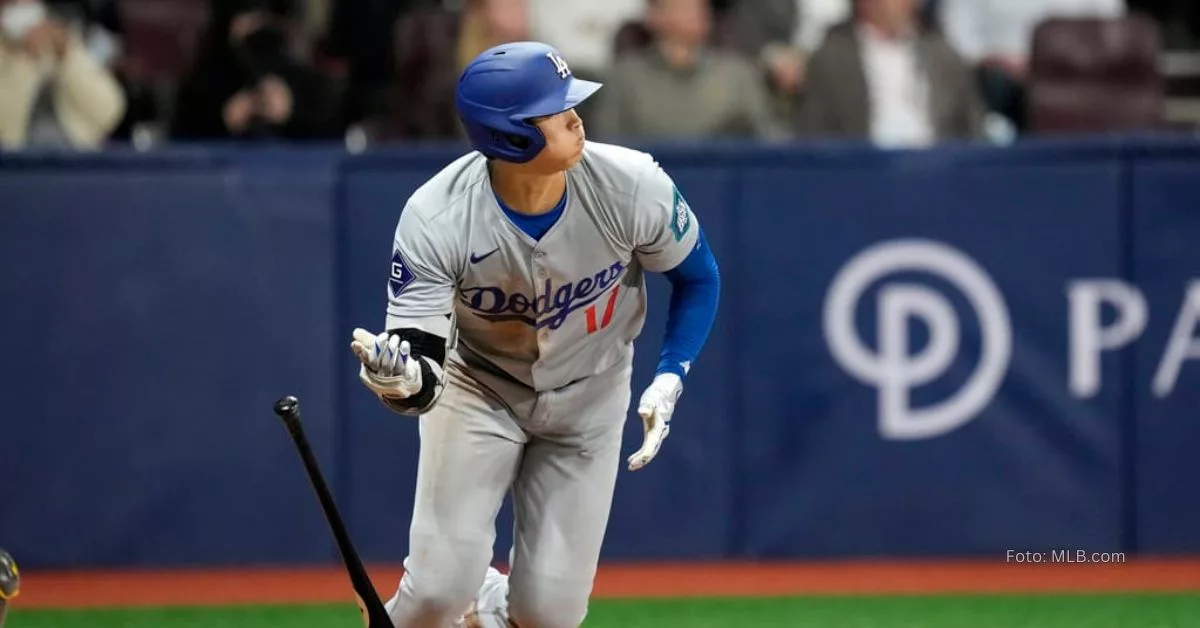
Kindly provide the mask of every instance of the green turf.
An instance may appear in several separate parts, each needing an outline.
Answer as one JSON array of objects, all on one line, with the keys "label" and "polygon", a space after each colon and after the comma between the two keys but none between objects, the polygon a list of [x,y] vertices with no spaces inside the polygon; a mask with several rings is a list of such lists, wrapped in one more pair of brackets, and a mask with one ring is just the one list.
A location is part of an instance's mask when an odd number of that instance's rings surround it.
[{"label": "green turf", "polygon": [[[585,628],[765,628],[769,627],[882,628],[1200,628],[1200,595],[1122,595],[1074,596],[949,596],[927,597],[817,597],[770,599],[620,600],[594,601]],[[12,609],[6,628],[356,628],[361,625],[353,605],[292,607],[176,608],[156,610],[43,611]]]}]

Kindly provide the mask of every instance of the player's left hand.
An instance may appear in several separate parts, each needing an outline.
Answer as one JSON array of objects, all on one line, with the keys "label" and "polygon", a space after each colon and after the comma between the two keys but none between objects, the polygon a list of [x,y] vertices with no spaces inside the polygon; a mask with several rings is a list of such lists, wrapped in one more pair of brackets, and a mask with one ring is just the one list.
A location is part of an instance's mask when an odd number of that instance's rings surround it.
[{"label": "player's left hand", "polygon": [[656,455],[670,431],[669,423],[679,397],[683,389],[681,377],[673,373],[664,373],[657,376],[641,397],[638,408],[638,413],[643,422],[644,436],[642,447],[628,458],[629,470],[636,471],[647,465]]},{"label": "player's left hand", "polygon": [[393,397],[403,399],[416,395],[422,388],[423,384],[420,366],[407,341],[401,341],[399,337],[385,332],[377,335],[358,327],[353,333],[352,350],[361,363],[360,372],[360,380],[380,397]]}]

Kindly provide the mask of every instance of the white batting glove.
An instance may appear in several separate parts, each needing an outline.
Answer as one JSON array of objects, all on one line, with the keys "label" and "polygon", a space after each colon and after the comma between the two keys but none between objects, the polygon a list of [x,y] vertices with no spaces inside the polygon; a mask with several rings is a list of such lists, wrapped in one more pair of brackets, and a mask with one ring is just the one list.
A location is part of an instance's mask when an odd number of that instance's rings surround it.
[{"label": "white batting glove", "polygon": [[636,471],[647,465],[656,455],[670,431],[669,423],[678,399],[682,392],[682,380],[677,374],[665,373],[657,376],[643,394],[639,402],[638,413],[643,420],[644,438],[642,447],[628,458],[629,470]]},{"label": "white batting glove", "polygon": [[353,333],[352,350],[361,363],[359,376],[361,381],[378,396],[405,399],[418,393],[423,385],[420,364],[412,355],[409,343],[387,333],[375,334],[357,327]]}]

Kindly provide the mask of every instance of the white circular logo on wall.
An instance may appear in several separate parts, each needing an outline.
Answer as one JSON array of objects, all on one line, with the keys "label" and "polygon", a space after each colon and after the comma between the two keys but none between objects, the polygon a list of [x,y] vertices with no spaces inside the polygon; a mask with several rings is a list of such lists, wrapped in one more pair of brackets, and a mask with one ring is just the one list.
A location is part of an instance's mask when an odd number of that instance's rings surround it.
[{"label": "white circular logo on wall", "polygon": [[[834,278],[824,306],[824,334],[834,359],[851,376],[877,389],[879,430],[885,439],[912,440],[941,436],[972,420],[994,397],[1005,376],[1012,352],[1012,329],[1004,298],[988,274],[967,255],[942,243],[926,240],[907,239],[884,242],[870,247],[851,259]],[[943,279],[962,292],[978,316],[982,337],[980,361],[963,386],[947,399],[935,405],[919,408],[910,407],[911,389],[935,380],[949,369],[960,349],[959,315],[944,295],[924,284],[889,282],[880,289],[876,302],[878,350],[874,352],[862,342],[855,325],[855,312],[864,293],[873,283],[889,274],[908,271],[926,272]],[[916,355],[910,352],[908,326],[910,319],[921,320],[929,330],[928,344]]]}]

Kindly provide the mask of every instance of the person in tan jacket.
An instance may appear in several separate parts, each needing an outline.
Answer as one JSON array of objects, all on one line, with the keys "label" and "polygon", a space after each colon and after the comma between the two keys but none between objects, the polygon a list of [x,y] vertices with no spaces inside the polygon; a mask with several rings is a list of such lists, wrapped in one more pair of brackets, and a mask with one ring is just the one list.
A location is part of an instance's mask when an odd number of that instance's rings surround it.
[{"label": "person in tan jacket", "polygon": [[662,140],[734,139],[783,140],[787,134],[770,108],[766,83],[752,61],[736,51],[723,49],[713,44],[714,19],[708,0],[647,0],[645,23],[651,38],[648,46],[622,53],[605,79],[605,90],[598,94],[593,126],[602,141],[643,139]]},{"label": "person in tan jacket", "polygon": [[71,149],[91,149],[99,147],[122,119],[126,104],[123,90],[110,72],[92,59],[80,38],[49,14],[42,0],[0,0],[0,149],[13,150],[28,147],[47,147]]},{"label": "person in tan jacket", "polygon": [[938,33],[921,24],[918,0],[853,0],[853,18],[828,30],[822,46],[809,59],[808,76],[795,121],[798,136],[869,140],[879,146],[894,148],[920,148],[944,141],[970,141],[984,138],[985,109],[968,66]]}]

